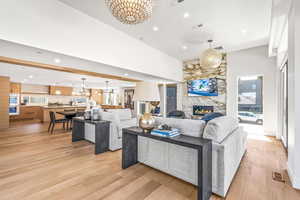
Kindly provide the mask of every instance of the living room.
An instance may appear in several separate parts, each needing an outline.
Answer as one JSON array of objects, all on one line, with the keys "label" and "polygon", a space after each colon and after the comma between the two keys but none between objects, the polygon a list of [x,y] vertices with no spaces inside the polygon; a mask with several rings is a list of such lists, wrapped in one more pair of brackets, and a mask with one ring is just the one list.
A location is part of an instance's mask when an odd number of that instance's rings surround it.
[{"label": "living room", "polygon": [[[1,93],[0,100],[0,155],[0,191],[1,199],[211,199],[300,199],[300,161],[296,154],[300,151],[300,137],[296,134],[298,129],[298,78],[300,22],[300,4],[297,0],[233,1],[143,0],[46,0],[42,3],[37,0],[18,1],[14,0],[1,1],[0,14],[0,87]],[[38,107],[39,111],[30,111],[28,115],[37,112],[42,117],[18,120],[18,115],[10,116],[10,112],[18,112],[18,106],[23,109]],[[248,81],[248,86],[242,86],[241,81]]]}]

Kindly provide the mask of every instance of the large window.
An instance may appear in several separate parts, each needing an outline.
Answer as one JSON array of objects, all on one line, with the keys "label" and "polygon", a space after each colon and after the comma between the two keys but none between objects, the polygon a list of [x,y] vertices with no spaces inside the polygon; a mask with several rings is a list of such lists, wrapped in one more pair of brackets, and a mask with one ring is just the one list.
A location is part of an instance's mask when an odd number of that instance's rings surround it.
[{"label": "large window", "polygon": [[243,123],[254,124],[262,125],[263,123],[263,77],[261,76],[254,76],[250,77],[243,77],[239,78],[238,83],[238,112],[239,121]]}]

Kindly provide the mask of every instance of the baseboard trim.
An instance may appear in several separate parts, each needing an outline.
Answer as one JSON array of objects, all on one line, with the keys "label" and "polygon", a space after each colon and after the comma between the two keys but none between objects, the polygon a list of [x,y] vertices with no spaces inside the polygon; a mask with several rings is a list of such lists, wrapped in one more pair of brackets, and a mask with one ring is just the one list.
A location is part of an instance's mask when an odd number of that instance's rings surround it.
[{"label": "baseboard trim", "polygon": [[300,190],[300,180],[297,176],[296,178],[293,173],[288,164],[287,162],[287,169],[288,175],[292,184],[293,188]]},{"label": "baseboard trim", "polygon": [[266,131],[265,129],[264,134],[266,136],[272,136],[276,137],[276,133],[273,131]]}]

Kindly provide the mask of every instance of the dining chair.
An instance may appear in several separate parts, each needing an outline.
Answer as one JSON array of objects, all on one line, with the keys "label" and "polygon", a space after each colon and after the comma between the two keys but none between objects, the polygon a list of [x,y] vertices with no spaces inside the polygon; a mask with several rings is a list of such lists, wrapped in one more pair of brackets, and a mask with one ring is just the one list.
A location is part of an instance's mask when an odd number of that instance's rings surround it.
[{"label": "dining chair", "polygon": [[65,123],[68,123],[68,120],[66,119],[56,119],[55,113],[52,111],[49,112],[50,118],[50,123],[48,129],[48,133],[51,129],[51,134],[53,134],[54,128],[57,123],[62,123],[63,125],[63,129],[65,129]]},{"label": "dining chair", "polygon": [[85,113],[84,111],[79,111],[76,113],[76,117],[83,117]]}]

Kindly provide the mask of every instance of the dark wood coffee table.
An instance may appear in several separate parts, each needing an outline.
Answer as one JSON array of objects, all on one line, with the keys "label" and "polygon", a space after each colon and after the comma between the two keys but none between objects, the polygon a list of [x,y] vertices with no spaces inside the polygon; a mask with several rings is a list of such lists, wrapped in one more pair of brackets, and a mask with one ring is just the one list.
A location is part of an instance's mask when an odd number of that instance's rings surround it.
[{"label": "dark wood coffee table", "polygon": [[137,163],[138,163],[138,136],[146,137],[149,138],[186,147],[196,149],[198,152],[198,200],[208,200],[212,194],[212,141],[207,139],[193,137],[189,136],[181,135],[171,138],[152,135],[148,133],[144,133],[140,128],[136,127],[127,128],[123,129],[123,133],[122,144],[123,147],[122,152],[122,168],[125,169]]}]

